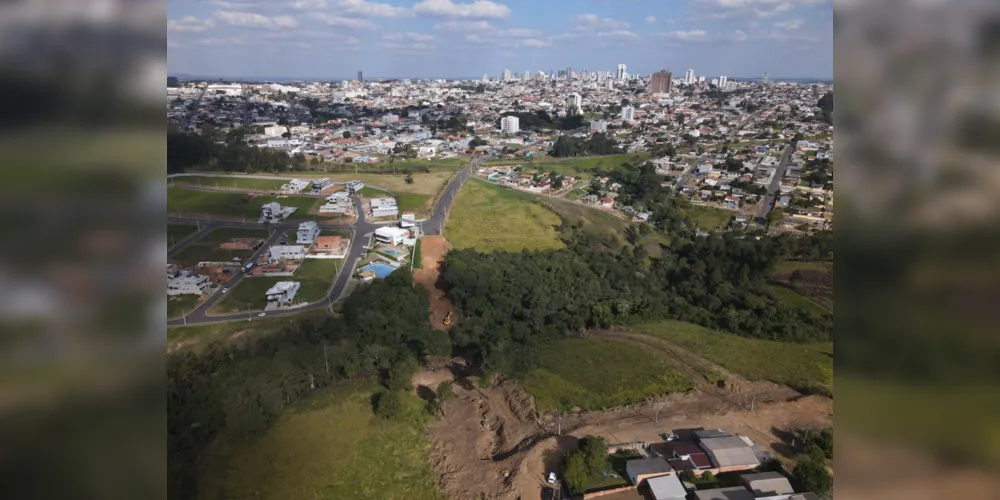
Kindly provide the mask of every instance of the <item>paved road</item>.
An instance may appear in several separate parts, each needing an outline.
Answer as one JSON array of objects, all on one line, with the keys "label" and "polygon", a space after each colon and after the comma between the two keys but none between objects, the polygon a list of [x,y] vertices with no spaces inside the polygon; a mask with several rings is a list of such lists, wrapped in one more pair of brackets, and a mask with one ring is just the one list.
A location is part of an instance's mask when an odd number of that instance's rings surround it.
[{"label": "paved road", "polygon": [[760,224],[766,224],[766,217],[768,213],[774,206],[776,197],[780,187],[780,183],[784,176],[794,149],[794,145],[788,145],[783,152],[775,173],[762,204],[756,215],[756,221]]},{"label": "paved road", "polygon": [[[358,221],[352,226],[320,225],[320,229],[351,229],[355,231],[347,257],[343,261],[343,266],[326,298],[318,302],[295,308],[272,311],[267,312],[267,317],[282,316],[328,307],[340,299],[347,287],[372,233],[385,223],[367,222],[360,197],[351,197],[358,214]],[[434,208],[432,217],[419,223],[422,234],[440,235],[445,218],[459,188],[485,158],[477,158],[468,166],[458,172],[442,193]],[[168,321],[168,326],[174,326],[257,318],[260,311],[220,315],[208,315],[207,311],[217,303],[224,294],[219,289],[184,318]],[[266,226],[258,224],[222,221],[203,222],[207,229],[222,226],[255,227],[270,227],[275,229],[274,233],[253,256],[254,261],[286,232],[298,226],[291,224]],[[244,276],[242,270],[230,279],[229,288],[235,287]],[[195,219],[167,218],[171,222],[193,222]],[[195,239],[188,238],[180,243],[185,246]],[[169,253],[179,250],[177,245]]]}]

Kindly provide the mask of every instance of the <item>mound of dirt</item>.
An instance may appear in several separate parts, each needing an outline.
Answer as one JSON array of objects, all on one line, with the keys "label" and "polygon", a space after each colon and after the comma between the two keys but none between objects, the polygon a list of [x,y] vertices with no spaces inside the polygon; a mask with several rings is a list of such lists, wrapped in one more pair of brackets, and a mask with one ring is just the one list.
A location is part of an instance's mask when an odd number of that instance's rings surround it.
[{"label": "mound of dirt", "polygon": [[421,239],[421,268],[413,270],[413,277],[415,282],[420,284],[428,290],[430,294],[431,323],[433,328],[449,331],[452,326],[443,324],[444,319],[454,308],[452,302],[443,289],[439,287],[440,271],[440,263],[446,253],[450,250],[451,246],[443,236],[426,236]]}]

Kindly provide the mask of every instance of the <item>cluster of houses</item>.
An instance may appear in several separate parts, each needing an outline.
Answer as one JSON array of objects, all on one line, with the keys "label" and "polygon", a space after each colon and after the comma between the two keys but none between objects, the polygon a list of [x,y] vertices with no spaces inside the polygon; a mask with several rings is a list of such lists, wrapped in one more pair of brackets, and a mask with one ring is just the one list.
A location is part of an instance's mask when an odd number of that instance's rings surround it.
[{"label": "cluster of houses", "polygon": [[[692,431],[687,441],[675,440],[647,445],[643,442],[609,446],[608,453],[626,450],[637,452],[643,456],[625,461],[625,468],[630,485],[609,491],[605,490],[583,496],[588,498],[632,490],[643,492],[645,497],[657,500],[818,500],[818,496],[810,492],[796,493],[786,477],[776,472],[761,472],[757,470],[769,456],[745,436],[739,436],[720,429],[700,429]],[[698,489],[696,485],[684,480],[685,476],[700,477],[709,472],[715,475],[729,473],[740,474],[740,486],[704,489]]]},{"label": "cluster of houses", "polygon": [[[530,171],[520,165],[501,167],[485,167],[477,170],[477,175],[489,181],[503,186],[523,189],[536,192],[548,192],[552,184],[552,178],[549,171],[536,170]],[[553,193],[570,188],[579,179],[569,176],[562,176],[563,186]]]}]

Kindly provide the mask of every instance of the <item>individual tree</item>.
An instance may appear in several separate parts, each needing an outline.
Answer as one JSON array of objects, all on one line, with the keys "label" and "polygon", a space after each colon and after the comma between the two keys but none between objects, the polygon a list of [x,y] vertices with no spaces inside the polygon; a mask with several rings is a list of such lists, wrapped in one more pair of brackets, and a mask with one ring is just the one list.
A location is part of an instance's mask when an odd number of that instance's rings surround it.
[{"label": "individual tree", "polygon": [[394,420],[400,418],[404,411],[404,395],[402,391],[394,390],[391,390],[380,393],[377,397],[375,404],[375,413],[382,418],[389,420]]},{"label": "individual tree", "polygon": [[792,472],[792,477],[800,486],[804,490],[819,494],[827,493],[832,485],[832,480],[826,467],[819,462],[811,459],[806,459],[798,463]]},{"label": "individual tree", "polygon": [[343,138],[349,139],[353,136],[352,135],[351,131],[344,131],[342,135],[343,135]]},{"label": "individual tree", "polygon": [[576,493],[584,493],[586,486],[589,476],[589,471],[587,466],[585,457],[579,453],[573,453],[567,457],[563,471],[563,477],[571,490]]},{"label": "individual tree", "polygon": [[412,172],[408,169],[406,169],[405,172],[406,175],[404,179],[407,184],[413,184],[414,182],[414,178]]}]

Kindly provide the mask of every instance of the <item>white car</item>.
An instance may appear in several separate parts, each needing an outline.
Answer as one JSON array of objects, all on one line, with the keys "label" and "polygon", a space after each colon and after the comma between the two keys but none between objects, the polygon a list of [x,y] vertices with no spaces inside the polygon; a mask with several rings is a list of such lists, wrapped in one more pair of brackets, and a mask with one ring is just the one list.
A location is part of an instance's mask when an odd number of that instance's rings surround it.
[{"label": "white car", "polygon": [[221,291],[223,294],[227,292],[229,288],[227,287],[223,287]]},{"label": "white car", "polygon": [[547,481],[550,484],[554,484],[556,481],[556,471],[552,471],[548,474]]},{"label": "white car", "polygon": [[262,312],[258,314],[258,317],[262,317],[266,316],[266,313]]}]

